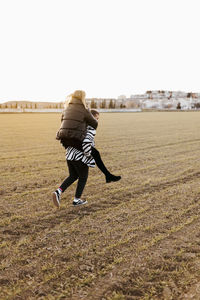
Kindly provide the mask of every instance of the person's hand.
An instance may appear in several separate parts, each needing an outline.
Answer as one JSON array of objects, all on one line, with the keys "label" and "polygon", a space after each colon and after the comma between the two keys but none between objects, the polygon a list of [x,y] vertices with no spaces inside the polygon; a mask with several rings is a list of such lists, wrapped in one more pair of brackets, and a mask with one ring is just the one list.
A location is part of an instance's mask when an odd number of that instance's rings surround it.
[{"label": "person's hand", "polygon": [[84,154],[86,157],[90,157],[91,155],[91,151],[87,152],[84,152]]},{"label": "person's hand", "polygon": [[59,131],[57,131],[56,136],[56,140],[60,140],[59,133]]}]

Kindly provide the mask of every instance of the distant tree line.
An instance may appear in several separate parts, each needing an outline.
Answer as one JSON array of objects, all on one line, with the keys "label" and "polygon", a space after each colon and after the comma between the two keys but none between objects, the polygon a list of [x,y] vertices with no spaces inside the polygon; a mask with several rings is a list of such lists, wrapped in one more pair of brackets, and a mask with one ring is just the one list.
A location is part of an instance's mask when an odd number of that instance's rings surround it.
[{"label": "distant tree line", "polygon": [[200,109],[200,103],[194,103],[193,105],[193,109],[194,108]]},{"label": "distant tree line", "polygon": [[9,109],[7,108],[16,109],[39,109],[37,108],[44,109],[62,109],[64,108],[64,104],[62,103],[54,103],[50,104],[42,105],[39,103],[29,103],[23,104],[16,102],[17,103],[8,104],[10,103],[0,104],[0,108],[4,108]]},{"label": "distant tree line", "polygon": [[[116,101],[114,99],[110,99],[108,104],[105,99],[100,102],[99,101],[95,101],[95,99],[92,99],[90,105],[90,107],[95,109],[99,108],[104,109],[106,108],[111,109],[115,109],[116,107]],[[124,104],[120,104],[119,108],[120,106],[120,108],[124,108],[127,106]]]}]

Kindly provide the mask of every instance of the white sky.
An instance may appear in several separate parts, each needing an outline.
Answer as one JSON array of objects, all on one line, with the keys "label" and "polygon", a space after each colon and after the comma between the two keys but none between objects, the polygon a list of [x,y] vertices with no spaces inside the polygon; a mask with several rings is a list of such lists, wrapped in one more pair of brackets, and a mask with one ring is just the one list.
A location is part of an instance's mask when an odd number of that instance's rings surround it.
[{"label": "white sky", "polygon": [[79,89],[86,90],[86,97],[116,97],[122,94],[127,96],[155,89],[192,91],[200,92],[200,84],[198,71],[200,71],[200,51],[199,34],[200,22],[198,0],[0,0],[0,102],[11,100],[52,101],[64,101],[67,94]]}]

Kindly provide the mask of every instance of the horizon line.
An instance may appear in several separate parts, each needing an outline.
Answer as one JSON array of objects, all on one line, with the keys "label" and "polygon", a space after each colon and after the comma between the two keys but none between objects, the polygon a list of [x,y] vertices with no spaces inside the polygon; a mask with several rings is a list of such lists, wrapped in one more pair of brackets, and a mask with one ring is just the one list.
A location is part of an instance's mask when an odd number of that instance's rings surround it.
[{"label": "horizon line", "polygon": [[[110,99],[121,100],[118,98],[123,96],[127,98],[128,99],[132,96],[140,95],[144,95],[148,93],[146,92],[174,92],[179,93],[177,92],[188,94],[186,93],[199,94],[199,92],[195,92],[189,91],[191,92],[186,92],[182,90],[165,90],[160,89],[156,90],[145,90],[147,91],[143,93],[131,94],[129,97],[124,94],[122,94],[116,97],[86,97],[86,100],[93,99]],[[7,102],[37,102],[35,103],[42,102],[51,102],[51,103],[55,102],[58,103],[62,103],[66,101],[60,100],[27,100],[23,99],[21,100],[6,100],[5,102],[1,102],[5,100],[0,100],[0,104],[3,104]]]}]

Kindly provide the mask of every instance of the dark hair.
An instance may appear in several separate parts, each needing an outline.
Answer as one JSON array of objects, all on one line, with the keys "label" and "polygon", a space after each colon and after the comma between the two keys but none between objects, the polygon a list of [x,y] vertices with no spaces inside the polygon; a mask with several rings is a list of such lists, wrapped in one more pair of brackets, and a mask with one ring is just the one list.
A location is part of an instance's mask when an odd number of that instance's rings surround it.
[{"label": "dark hair", "polygon": [[93,109],[90,110],[92,115],[95,116],[95,115],[99,115],[99,112],[97,110]]}]

